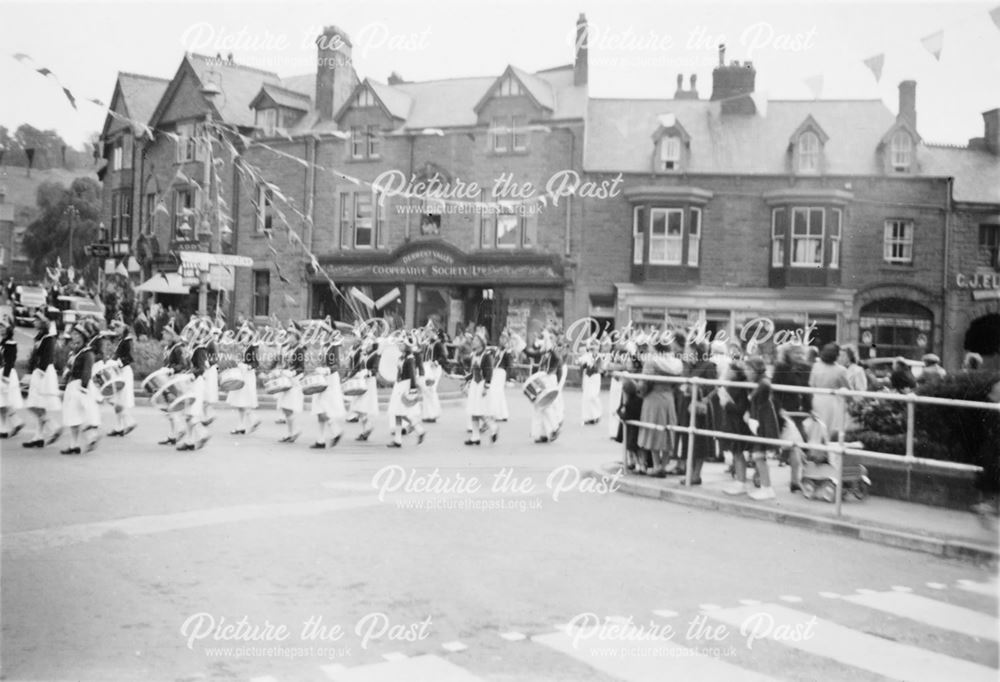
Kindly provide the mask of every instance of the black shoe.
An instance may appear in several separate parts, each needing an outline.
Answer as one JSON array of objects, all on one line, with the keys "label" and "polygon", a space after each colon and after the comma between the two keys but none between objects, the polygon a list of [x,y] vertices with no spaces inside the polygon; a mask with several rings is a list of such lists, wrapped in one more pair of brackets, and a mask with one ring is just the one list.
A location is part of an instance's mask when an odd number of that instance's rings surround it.
[{"label": "black shoe", "polygon": [[423,443],[426,432],[422,432],[418,434],[417,440],[417,444],[420,445]]},{"label": "black shoe", "polygon": [[463,443],[467,446],[471,446],[473,445],[478,446],[481,444],[480,441],[477,441],[467,440]]},{"label": "black shoe", "polygon": [[62,429],[60,428],[53,433],[45,443],[45,445],[50,445],[55,443],[61,437],[62,433]]},{"label": "black shoe", "polygon": [[[702,485],[702,480],[699,478],[693,478],[691,482],[691,486],[697,486]],[[679,482],[681,486],[687,485],[686,479]]]},{"label": "black shoe", "polygon": [[123,430],[122,435],[123,436],[127,435],[137,428],[137,424],[132,424],[128,426]]},{"label": "black shoe", "polygon": [[172,437],[170,437],[160,442],[157,444],[164,445],[174,445],[177,443],[177,439]]},{"label": "black shoe", "polygon": [[400,448],[403,446],[399,443],[393,442],[386,444],[386,447],[391,448]]},{"label": "black shoe", "polygon": [[202,425],[207,427],[211,425],[215,420],[215,416],[204,419],[202,422]]},{"label": "black shoe", "polygon": [[436,423],[436,418],[434,419],[423,419],[422,422],[425,423]]},{"label": "black shoe", "polygon": [[348,417],[345,421],[348,423],[356,423],[360,421],[360,418],[356,415],[352,415],[354,416]]},{"label": "black shoe", "polygon": [[550,442],[555,442],[559,435],[559,429],[558,429],[552,433],[549,439]]},{"label": "black shoe", "polygon": [[330,444],[330,447],[336,447],[339,442],[340,442],[342,435],[342,434],[335,436],[332,440]]},{"label": "black shoe", "polygon": [[29,441],[22,443],[22,446],[26,448],[40,448],[44,446],[46,441],[37,439],[35,440]]},{"label": "black shoe", "polygon": [[232,435],[245,435],[246,431],[243,429],[235,429],[230,431],[231,436]]},{"label": "black shoe", "polygon": [[0,439],[8,439],[10,436],[11,435],[7,432],[0,432]]},{"label": "black shoe", "polygon": [[491,441],[492,443],[496,443],[498,439],[499,433],[498,431],[491,435]]},{"label": "black shoe", "polygon": [[94,451],[99,443],[99,439],[94,439],[88,443],[86,450],[89,453]]},{"label": "black shoe", "polygon": [[356,441],[367,441],[369,438],[371,434],[371,430],[362,433],[358,436],[356,437]]},{"label": "black shoe", "polygon": [[249,433],[253,433],[258,429],[261,424],[261,420],[258,420],[252,424],[249,430]]},{"label": "black shoe", "polygon": [[22,422],[16,425],[9,435],[10,438],[16,437],[20,431],[24,428],[25,424]]},{"label": "black shoe", "polygon": [[81,454],[81,449],[78,447],[71,447],[61,450],[60,453],[62,455],[77,455]]},{"label": "black shoe", "polygon": [[124,431],[118,430],[113,430],[105,434],[109,437],[119,437],[124,436]]},{"label": "black shoe", "polygon": [[790,483],[790,492],[794,493],[803,491],[801,485],[792,483],[791,485]]},{"label": "black shoe", "polygon": [[548,437],[542,436],[533,442],[537,444],[548,443],[550,442]]},{"label": "black shoe", "polygon": [[191,451],[195,450],[195,445],[189,443],[187,444],[183,444],[176,447],[176,451]]},{"label": "black shoe", "polygon": [[326,449],[326,444],[322,442],[314,442],[314,443],[310,445],[310,449]]}]

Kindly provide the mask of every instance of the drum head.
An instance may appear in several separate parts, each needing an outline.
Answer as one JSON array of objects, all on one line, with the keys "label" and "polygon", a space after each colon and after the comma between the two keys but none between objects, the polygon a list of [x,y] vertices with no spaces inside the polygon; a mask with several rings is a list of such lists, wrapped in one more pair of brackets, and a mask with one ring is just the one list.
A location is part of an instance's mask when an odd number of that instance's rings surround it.
[{"label": "drum head", "polygon": [[398,375],[399,362],[402,356],[402,351],[397,345],[388,345],[380,351],[380,356],[378,368],[378,377],[385,383],[390,385],[395,383]]},{"label": "drum head", "polygon": [[546,407],[554,401],[558,395],[558,391],[551,389],[541,393],[535,402],[535,406],[542,408]]},{"label": "drum head", "polygon": [[180,397],[171,402],[168,408],[168,411],[173,412],[184,410],[193,403],[196,399],[194,396],[188,394]]}]

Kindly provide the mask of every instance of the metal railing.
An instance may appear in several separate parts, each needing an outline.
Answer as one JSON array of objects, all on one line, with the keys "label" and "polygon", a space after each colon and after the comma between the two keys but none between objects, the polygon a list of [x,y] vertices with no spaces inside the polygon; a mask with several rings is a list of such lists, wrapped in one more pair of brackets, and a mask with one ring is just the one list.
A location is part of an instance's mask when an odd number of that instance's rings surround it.
[{"label": "metal railing", "polygon": [[[772,391],[789,393],[836,396],[845,399],[845,412],[847,398],[863,398],[904,402],[907,407],[907,422],[905,442],[906,453],[902,455],[868,450],[845,443],[843,428],[839,432],[837,444],[809,443],[804,448],[837,454],[835,467],[837,471],[836,492],[836,515],[841,516],[842,498],[842,471],[844,455],[861,455],[874,459],[904,463],[906,467],[906,484],[907,500],[911,495],[912,466],[919,465],[955,471],[982,472],[981,466],[916,457],[914,453],[915,419],[916,404],[937,405],[984,410],[1000,413],[1000,403],[995,403],[939,398],[906,393],[862,391],[771,384]],[[613,376],[638,381],[678,384],[690,386],[689,424],[685,426],[657,424],[635,420],[622,420],[624,424],[662,431],[687,434],[685,484],[690,490],[694,455],[694,437],[698,435],[772,446],[783,450],[800,446],[795,441],[760,437],[695,427],[699,387],[705,386],[756,389],[757,383],[695,377],[652,375],[614,371]],[[735,452],[734,457],[743,455]]]}]

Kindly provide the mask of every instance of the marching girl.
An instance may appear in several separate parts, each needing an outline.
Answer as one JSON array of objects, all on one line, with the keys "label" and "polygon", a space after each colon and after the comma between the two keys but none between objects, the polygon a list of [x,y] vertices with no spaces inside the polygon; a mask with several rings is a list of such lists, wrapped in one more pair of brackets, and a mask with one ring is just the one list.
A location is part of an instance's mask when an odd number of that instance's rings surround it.
[{"label": "marching girl", "polygon": [[419,390],[419,383],[423,375],[420,361],[416,354],[417,342],[411,337],[401,343],[403,353],[399,365],[396,381],[393,386],[388,411],[392,440],[386,447],[398,448],[402,447],[402,436],[412,430],[416,431],[418,445],[422,443],[426,434],[418,419],[420,411],[418,402],[408,405],[403,400],[413,389]]},{"label": "marching girl", "polygon": [[376,375],[379,362],[378,342],[369,336],[364,339],[359,345],[352,360],[352,371],[355,375],[363,372],[366,385],[366,392],[355,398],[351,405],[351,411],[357,413],[363,430],[355,440],[360,441],[367,441],[373,430],[371,423],[378,415],[378,400]]},{"label": "marching girl", "polygon": [[17,352],[17,344],[13,337],[14,331],[14,321],[8,317],[4,319],[0,331],[0,363],[2,363],[2,379],[0,379],[0,439],[12,438],[23,428],[24,424],[17,416],[17,410],[21,409],[24,403],[17,373],[15,367]]},{"label": "marching girl", "polygon": [[99,336],[96,326],[93,322],[85,321],[77,324],[70,330],[69,347],[72,354],[67,363],[67,383],[62,402],[63,425],[70,428],[71,443],[70,447],[60,450],[61,455],[78,455],[82,453],[80,434],[82,426],[88,434],[86,449],[89,453],[95,448],[98,440],[97,431],[99,420],[98,406],[89,387],[95,361],[95,355],[92,343]]},{"label": "marching girl", "polygon": [[302,331],[293,321],[286,330],[284,362],[286,375],[290,375],[292,384],[291,388],[278,394],[276,407],[282,411],[287,426],[288,434],[278,441],[282,443],[293,443],[300,436],[300,431],[296,431],[295,418],[304,410],[304,397],[301,387],[300,380],[305,370],[305,360],[306,348],[301,343]]},{"label": "marching girl", "polygon": [[[558,396],[555,400],[543,407],[536,406],[533,411],[531,427],[531,435],[535,443],[545,443],[554,442],[558,436],[561,425],[557,407],[560,398]],[[528,355],[537,362],[539,370],[552,376],[556,383],[560,382],[559,377],[564,374],[563,359],[556,350],[550,333],[546,331],[536,338],[534,349],[528,351]]]},{"label": "marching girl", "polygon": [[339,335],[326,346],[321,364],[327,371],[327,386],[325,390],[312,396],[310,410],[313,415],[317,417],[319,429],[319,439],[309,447],[315,449],[325,449],[328,445],[333,448],[339,443],[344,431],[344,420],[346,416],[345,402],[341,387],[339,351],[342,341]]},{"label": "marching girl", "polygon": [[[59,396],[59,384],[54,363],[56,343],[56,329],[55,322],[50,320],[45,311],[37,311],[35,320],[37,332],[33,349],[29,358],[28,371],[31,375],[27,399],[24,404],[37,420],[37,427],[31,439],[23,443],[23,447],[35,448],[54,443],[61,436],[61,428],[57,426],[46,440],[45,433],[51,414],[62,410],[62,403]],[[54,308],[50,312],[58,313]]]},{"label": "marching girl", "polygon": [[183,410],[185,422],[185,433],[181,443],[177,447],[177,451],[188,451],[201,449],[210,438],[205,427],[205,414],[204,410],[206,393],[206,385],[205,378],[209,365],[209,355],[207,345],[199,345],[194,348],[191,354],[191,373],[194,378],[191,392],[194,398]]},{"label": "marching girl", "polygon": [[219,400],[219,377],[218,366],[219,356],[218,341],[224,330],[219,326],[211,325],[209,329],[209,337],[205,346],[207,367],[203,375],[204,385],[203,423],[206,427],[211,425],[215,419],[212,408]]},{"label": "marching girl", "polygon": [[226,403],[238,410],[238,426],[229,433],[235,435],[241,435],[254,432],[260,425],[262,421],[253,413],[258,406],[257,381],[256,373],[259,368],[259,357],[258,353],[259,345],[254,328],[249,323],[245,323],[241,329],[239,334],[246,342],[242,357],[242,361],[239,366],[244,383],[242,388],[228,393]]},{"label": "marching girl", "polygon": [[506,330],[501,336],[500,345],[494,359],[493,375],[487,397],[490,413],[497,422],[508,422],[509,412],[506,397],[506,384],[508,377],[513,374],[514,349],[516,341]]},{"label": "marching girl", "polygon": [[[88,344],[93,354],[93,364],[91,368],[91,378],[97,376],[106,367],[112,364],[111,349],[109,342],[110,333],[99,331],[90,338]],[[102,393],[101,388],[95,381],[91,380],[87,385],[90,400],[96,409],[96,419],[90,420],[87,423],[96,427],[100,427],[100,405],[105,401],[105,397]]]},{"label": "marching girl", "polygon": [[435,330],[431,332],[433,336],[425,348],[423,362],[426,378],[425,384],[422,388],[423,398],[421,402],[421,413],[422,421],[426,423],[434,423],[441,415],[441,406],[438,391],[439,383],[448,365],[448,359],[443,330]]},{"label": "marching girl", "polygon": [[[172,371],[172,376],[178,376],[188,370],[188,363],[183,342],[172,324],[167,324],[162,331],[163,340],[166,345],[164,352],[164,366]],[[166,415],[169,423],[169,430],[167,438],[159,442],[160,445],[172,446],[177,444],[178,440],[182,438],[185,430],[180,420],[182,418],[175,412],[166,411]]]},{"label": "marching girl", "polygon": [[599,353],[599,343],[593,339],[587,346],[587,350],[580,359],[582,390],[582,420],[584,425],[594,425],[598,423],[601,417],[602,409],[600,398],[602,362]]},{"label": "marching girl", "polygon": [[480,436],[484,429],[489,429],[492,443],[498,440],[498,429],[488,396],[494,378],[494,357],[487,347],[487,341],[484,330],[480,329],[472,338],[471,347],[470,373],[468,379],[468,391],[466,403],[467,416],[472,422],[472,429],[464,445],[480,445]]},{"label": "marching girl", "polygon": [[135,337],[131,327],[120,320],[112,321],[112,329],[118,332],[117,341],[113,353],[113,360],[121,368],[121,376],[124,383],[123,387],[113,395],[110,401],[114,407],[116,426],[108,435],[114,437],[122,437],[133,431],[136,427],[136,423],[130,412],[135,408],[134,383],[134,375],[132,366]]}]

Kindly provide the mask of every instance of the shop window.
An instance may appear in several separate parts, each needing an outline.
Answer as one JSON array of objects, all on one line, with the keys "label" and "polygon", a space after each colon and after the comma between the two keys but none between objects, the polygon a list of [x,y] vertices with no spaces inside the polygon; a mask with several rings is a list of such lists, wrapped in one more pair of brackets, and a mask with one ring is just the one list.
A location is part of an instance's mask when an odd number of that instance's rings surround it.
[{"label": "shop window", "polygon": [[913,235],[914,231],[913,222],[908,220],[898,220],[894,219],[885,221],[884,234],[884,261],[893,264],[911,264],[913,259]]},{"label": "shop window", "polygon": [[996,269],[1000,269],[1000,225],[994,224],[983,224],[979,226],[979,240],[980,264]]},{"label": "shop window", "polygon": [[633,325],[644,328],[649,326],[653,326],[659,329],[665,325],[667,317],[665,308],[655,307],[632,307],[630,310],[630,318]]},{"label": "shop window", "polygon": [[[915,359],[930,351],[930,343],[933,327],[933,315],[929,310],[917,303],[903,299],[883,299],[868,304],[861,309],[859,324],[861,332],[860,338],[870,340],[878,357],[889,357],[900,356]],[[863,341],[867,346],[870,341]]]},{"label": "shop window", "polygon": [[257,270],[253,272],[254,281],[253,284],[253,315],[259,317],[265,317],[269,315],[270,279],[270,272],[266,270]]}]

